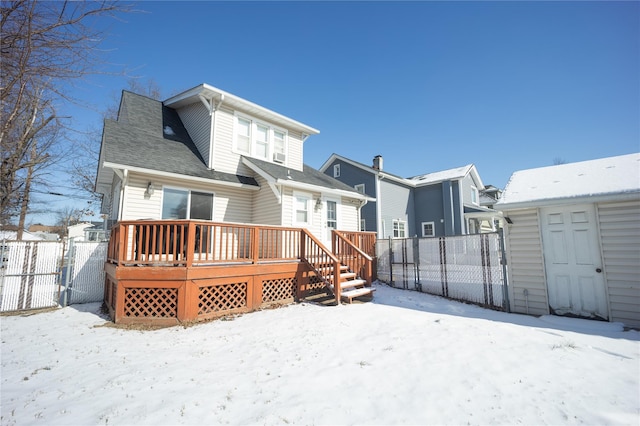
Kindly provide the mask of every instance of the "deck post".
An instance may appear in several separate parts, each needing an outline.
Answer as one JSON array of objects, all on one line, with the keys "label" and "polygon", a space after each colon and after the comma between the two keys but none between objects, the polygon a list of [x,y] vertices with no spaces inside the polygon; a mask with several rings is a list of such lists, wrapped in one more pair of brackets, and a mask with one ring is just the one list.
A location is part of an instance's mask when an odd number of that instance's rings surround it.
[{"label": "deck post", "polygon": [[[196,231],[196,224],[192,221],[188,221],[188,230],[186,239],[183,243],[184,251],[186,259],[186,268],[192,267],[195,254],[195,250],[196,244],[195,245]],[[178,250],[176,254],[180,252],[183,250]],[[185,234],[182,231],[181,234]]]},{"label": "deck post", "polygon": [[119,267],[125,259],[124,255],[126,250],[125,241],[129,240],[124,238],[126,233],[125,230],[127,227],[121,224],[118,224],[118,244],[116,256],[117,256],[116,263]]},{"label": "deck post", "polygon": [[306,259],[306,235],[303,228],[300,231],[300,251],[299,249],[301,259]]},{"label": "deck post", "polygon": [[337,305],[340,305],[341,301],[341,269],[340,271],[341,264],[338,260],[334,261],[333,269],[334,291]]},{"label": "deck post", "polygon": [[250,235],[251,247],[251,256],[253,265],[259,263],[259,254],[260,234],[258,225],[250,228],[251,236]]}]

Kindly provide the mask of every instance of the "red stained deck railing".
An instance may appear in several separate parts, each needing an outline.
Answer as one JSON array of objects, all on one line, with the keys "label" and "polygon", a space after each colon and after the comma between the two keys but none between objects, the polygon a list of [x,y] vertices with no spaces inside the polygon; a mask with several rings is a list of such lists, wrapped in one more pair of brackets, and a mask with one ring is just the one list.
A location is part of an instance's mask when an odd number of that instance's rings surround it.
[{"label": "red stained deck railing", "polygon": [[373,276],[372,257],[358,247],[358,243],[364,244],[365,249],[375,248],[375,243],[370,243],[371,236],[360,233],[334,233],[333,244],[334,254],[306,229],[271,226],[222,223],[192,220],[141,220],[120,222],[112,228],[105,268],[105,300],[115,321],[153,323],[205,319],[229,313],[245,312],[276,303],[287,303],[300,298],[303,293],[326,287],[331,290],[338,303],[341,297],[340,278],[340,265],[344,264],[370,283]]}]

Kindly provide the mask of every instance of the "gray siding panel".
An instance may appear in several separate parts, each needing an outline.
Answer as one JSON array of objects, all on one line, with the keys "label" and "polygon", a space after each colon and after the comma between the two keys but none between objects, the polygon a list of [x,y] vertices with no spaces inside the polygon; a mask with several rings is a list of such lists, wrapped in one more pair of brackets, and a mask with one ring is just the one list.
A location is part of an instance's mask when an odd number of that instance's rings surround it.
[{"label": "gray siding panel", "polygon": [[512,311],[522,313],[537,315],[543,315],[549,313],[542,247],[537,209],[505,212],[505,216],[511,217],[513,224],[509,225],[506,240],[510,298]]},{"label": "gray siding panel", "polygon": [[640,201],[598,204],[597,208],[601,239],[601,245],[609,299],[611,321],[617,321],[622,322],[631,327],[640,327]]},{"label": "gray siding panel", "polygon": [[255,193],[253,204],[253,222],[258,224],[273,225],[282,225],[282,204],[279,203],[274,193],[267,183],[266,180],[257,175],[256,179],[260,186],[260,190]]},{"label": "gray siding panel", "polygon": [[382,209],[381,216],[384,234],[382,238],[393,237],[393,220],[400,219],[406,221],[408,230],[406,236],[409,237],[416,235],[414,223],[414,206],[413,193],[410,188],[402,186],[383,179],[380,183],[380,198],[382,201]]},{"label": "gray siding panel", "polygon": [[[376,189],[376,173],[366,171],[352,165],[336,159],[324,172],[328,176],[333,177],[333,166],[340,163],[341,175],[336,179],[350,186],[354,187],[359,184],[365,184],[365,194],[373,198],[377,198]],[[376,202],[368,202],[361,210],[361,218],[365,219],[366,231],[377,231],[376,206]]]},{"label": "gray siding panel", "polygon": [[419,187],[415,188],[415,203],[416,211],[415,226],[419,237],[422,237],[422,231],[421,227],[422,222],[434,222],[435,232],[435,236],[445,236],[445,226],[441,219],[444,220],[444,210],[443,201],[442,184],[438,184]]}]

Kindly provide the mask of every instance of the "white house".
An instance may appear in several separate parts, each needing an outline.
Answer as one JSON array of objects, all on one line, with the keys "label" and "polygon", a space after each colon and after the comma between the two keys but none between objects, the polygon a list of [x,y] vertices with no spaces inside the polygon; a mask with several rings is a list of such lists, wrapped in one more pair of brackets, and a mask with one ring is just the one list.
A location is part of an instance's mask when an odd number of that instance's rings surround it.
[{"label": "white house", "polygon": [[161,102],[129,92],[123,92],[117,120],[105,120],[96,184],[97,191],[103,194],[102,212],[112,221],[146,219],[197,219],[214,221],[300,227],[306,228],[323,241],[328,243],[331,229],[358,231],[360,221],[360,209],[370,198],[351,187],[325,175],[303,163],[304,142],[319,130],[207,84],[201,84]]},{"label": "white house", "polygon": [[640,327],[640,153],[520,171],[513,174],[495,208],[503,211],[507,223],[506,242],[510,300],[512,311],[538,315],[545,314],[571,315],[622,322],[631,327]]}]

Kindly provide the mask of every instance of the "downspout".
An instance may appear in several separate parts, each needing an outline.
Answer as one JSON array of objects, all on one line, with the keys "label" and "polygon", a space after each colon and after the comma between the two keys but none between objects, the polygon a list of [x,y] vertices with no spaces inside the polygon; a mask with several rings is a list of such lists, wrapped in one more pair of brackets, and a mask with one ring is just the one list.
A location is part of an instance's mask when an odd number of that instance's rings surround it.
[{"label": "downspout", "polygon": [[120,191],[120,201],[119,206],[118,221],[124,220],[123,219],[124,206],[125,198],[125,189],[128,183],[128,169],[124,169],[123,172],[122,183]]},{"label": "downspout", "polygon": [[382,239],[385,237],[384,232],[381,211],[381,200],[380,181],[385,177],[377,173],[376,180],[376,221],[376,225],[378,237],[376,238]]}]

